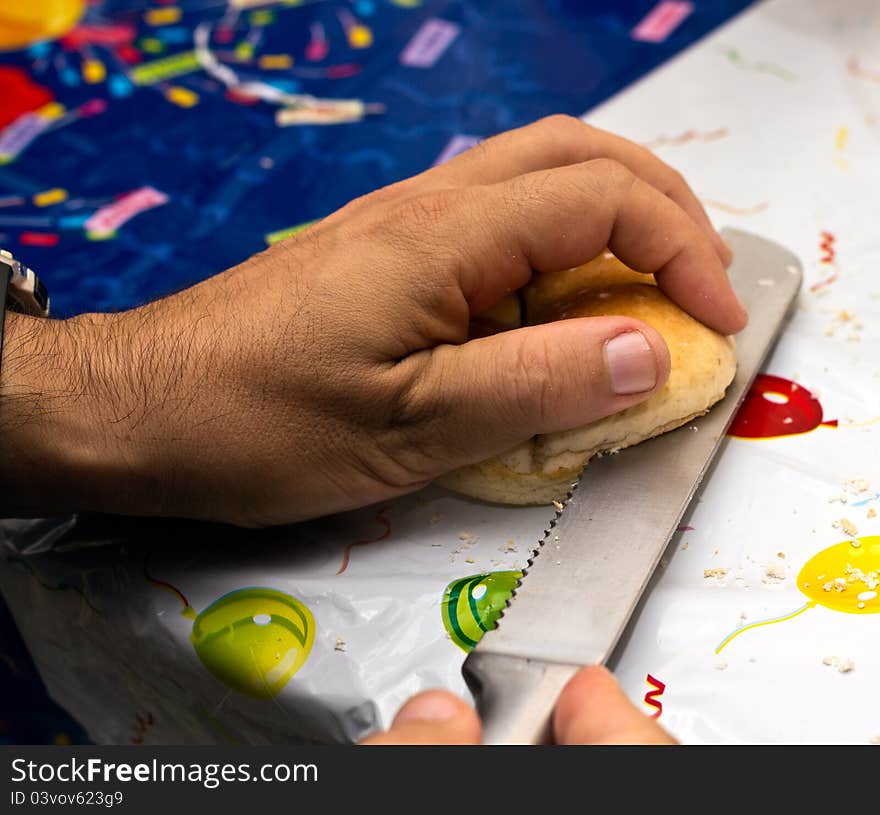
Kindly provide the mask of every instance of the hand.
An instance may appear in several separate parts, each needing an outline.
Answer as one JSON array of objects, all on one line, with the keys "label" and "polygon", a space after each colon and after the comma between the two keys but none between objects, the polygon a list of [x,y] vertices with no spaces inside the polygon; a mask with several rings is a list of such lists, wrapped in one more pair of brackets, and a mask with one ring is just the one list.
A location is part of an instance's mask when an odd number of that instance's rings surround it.
[{"label": "hand", "polygon": [[725,334],[741,330],[747,319],[724,274],[730,255],[683,178],[644,149],[568,117],[553,117],[496,137],[442,166],[354,201],[306,231],[187,291],[121,314],[90,314],[49,323],[10,317],[0,391],[0,483],[7,513],[45,513],[73,509],[201,518],[254,526],[284,523],[370,504],[420,488],[448,470],[497,454],[532,436],[582,425],[644,400],[665,382],[669,365],[668,350],[658,332],[634,319],[618,317],[567,320],[467,341],[469,320],[539,273],[571,267],[592,258],[607,246],[632,268],[656,275],[660,288],[695,317]]},{"label": "hand", "polygon": [[[552,727],[553,742],[560,745],[675,744],[675,740],[656,722],[639,711],[631,704],[609,672],[603,667],[583,668],[571,679],[561,693],[554,712]],[[387,732],[372,735],[360,743],[367,745],[412,744],[481,744],[481,723],[474,709],[453,694],[445,691],[434,690],[417,694],[401,708]]]}]

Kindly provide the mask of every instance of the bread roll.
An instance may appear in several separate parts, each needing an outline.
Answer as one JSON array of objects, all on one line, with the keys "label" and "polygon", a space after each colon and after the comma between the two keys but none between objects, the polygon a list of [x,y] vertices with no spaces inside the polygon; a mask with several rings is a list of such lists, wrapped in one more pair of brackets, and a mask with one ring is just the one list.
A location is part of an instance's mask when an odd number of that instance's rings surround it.
[{"label": "bread roll", "polygon": [[607,252],[582,266],[553,274],[537,275],[524,291],[526,325],[561,319],[610,315],[630,316],[651,325],[663,336],[670,350],[671,372],[665,385],[646,401],[577,429],[534,437],[503,454],[445,475],[439,482],[450,489],[483,500],[505,504],[541,504],[564,499],[585,463],[597,453],[616,451],[675,428],[704,413],[722,398],[735,373],[736,363],[733,339],[716,333],[683,311],[662,293],[651,276],[632,271]]}]

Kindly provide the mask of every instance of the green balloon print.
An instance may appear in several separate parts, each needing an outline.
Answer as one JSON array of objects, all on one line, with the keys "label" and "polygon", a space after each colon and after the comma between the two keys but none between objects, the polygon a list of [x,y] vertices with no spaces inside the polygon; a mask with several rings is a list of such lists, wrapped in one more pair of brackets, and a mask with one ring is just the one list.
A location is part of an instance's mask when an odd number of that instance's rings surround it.
[{"label": "green balloon print", "polygon": [[485,632],[495,628],[496,622],[522,575],[522,571],[499,571],[465,577],[452,581],[445,589],[441,605],[443,624],[452,641],[467,653],[472,650]]}]

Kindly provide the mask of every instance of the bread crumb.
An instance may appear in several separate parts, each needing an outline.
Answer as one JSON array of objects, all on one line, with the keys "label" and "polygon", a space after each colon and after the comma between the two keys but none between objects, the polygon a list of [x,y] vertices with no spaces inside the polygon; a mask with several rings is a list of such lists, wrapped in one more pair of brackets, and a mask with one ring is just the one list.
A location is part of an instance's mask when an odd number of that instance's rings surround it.
[{"label": "bread crumb", "polygon": [[847,673],[852,672],[855,668],[855,662],[850,658],[840,658],[836,656],[825,656],[822,660],[823,665],[836,668],[839,673]]},{"label": "bread crumb", "polygon": [[554,500],[553,499],[552,504],[557,510],[557,511],[561,511],[564,509],[564,505],[559,501],[558,500]]},{"label": "bread crumb", "polygon": [[499,551],[506,552],[518,552],[517,546],[514,540],[510,539],[504,543],[500,548],[499,546]]},{"label": "bread crumb", "polygon": [[459,540],[463,541],[467,545],[472,545],[476,543],[479,538],[479,536],[471,532],[466,531],[459,534],[458,536]]},{"label": "bread crumb", "polygon": [[727,574],[727,569],[723,567],[705,568],[703,573],[704,579],[715,579],[719,581],[723,579]]},{"label": "bread crumb", "polygon": [[715,665],[715,670],[723,670],[727,669],[728,665],[727,661],[723,659],[719,659]]},{"label": "bread crumb", "polygon": [[854,567],[850,564],[846,564],[844,571],[846,576],[846,582],[851,583],[860,582],[865,585],[867,592],[862,592],[858,599],[863,601],[868,600],[872,600],[876,594],[875,590],[880,586],[880,574],[874,570],[870,570],[866,573],[862,571],[859,567]]},{"label": "bread crumb", "polygon": [[334,651],[345,652],[346,646],[346,641],[341,637],[337,636],[335,640],[335,644]]},{"label": "bread crumb", "polygon": [[875,508],[874,509],[873,507],[868,510],[867,514],[867,518],[873,518],[877,516],[877,512]]},{"label": "bread crumb", "polygon": [[828,503],[833,503],[838,502],[844,504],[848,503],[848,499],[846,495],[841,494],[839,495],[835,495],[828,498]]},{"label": "bread crumb", "polygon": [[762,582],[766,584],[771,584],[780,582],[786,580],[786,570],[784,564],[769,564],[765,566]]},{"label": "bread crumb", "polygon": [[870,483],[864,478],[857,477],[855,478],[850,478],[845,480],[843,486],[844,490],[850,494],[857,495],[870,491]]},{"label": "bread crumb", "polygon": [[689,544],[688,542],[684,542],[681,547],[682,550],[687,550],[689,546]]},{"label": "bread crumb", "polygon": [[880,735],[874,735],[876,736],[872,736],[869,740],[869,743],[873,745],[880,745]]},{"label": "bread crumb", "polygon": [[851,537],[854,537],[858,535],[858,530],[856,526],[849,520],[843,517],[838,524],[844,533]]},{"label": "bread crumb", "polygon": [[784,559],[785,559],[786,556],[784,552],[781,551],[776,553],[777,558]]},{"label": "bread crumb", "polygon": [[467,558],[466,557],[465,562],[471,564],[475,563],[475,560],[471,558]]}]

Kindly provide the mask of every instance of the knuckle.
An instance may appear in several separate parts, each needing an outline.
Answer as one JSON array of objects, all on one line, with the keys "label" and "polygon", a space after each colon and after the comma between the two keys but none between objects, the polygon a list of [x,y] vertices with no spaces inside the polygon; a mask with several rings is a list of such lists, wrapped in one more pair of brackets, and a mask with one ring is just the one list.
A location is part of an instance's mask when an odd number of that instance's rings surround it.
[{"label": "knuckle", "polygon": [[689,186],[683,174],[671,167],[667,168],[664,193],[668,194],[673,193],[681,193],[689,190]]},{"label": "knuckle", "polygon": [[547,141],[554,145],[555,159],[556,164],[566,164],[586,160],[594,151],[594,129],[581,120],[573,116],[565,114],[554,114],[543,119],[538,123],[542,133],[546,134]]},{"label": "knuckle", "polygon": [[515,177],[505,184],[502,200],[503,208],[498,210],[494,215],[504,212],[525,215],[536,204],[547,201],[548,194],[553,190],[556,176],[552,170],[543,170]]},{"label": "knuckle", "polygon": [[626,180],[633,175],[622,163],[614,159],[604,157],[595,159],[589,163],[592,170],[598,174],[606,177],[615,183],[619,183]]},{"label": "knuckle", "polygon": [[537,125],[550,133],[560,137],[582,137],[585,133],[589,131],[589,126],[576,117],[568,114],[553,114],[539,120]]},{"label": "knuckle", "polygon": [[599,189],[604,195],[609,193],[620,195],[627,193],[636,181],[636,176],[623,164],[613,159],[601,158],[589,162],[589,167]]}]

